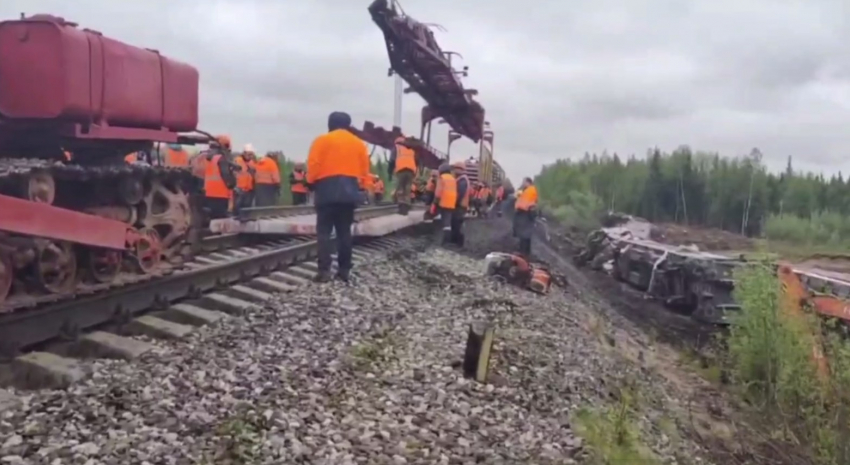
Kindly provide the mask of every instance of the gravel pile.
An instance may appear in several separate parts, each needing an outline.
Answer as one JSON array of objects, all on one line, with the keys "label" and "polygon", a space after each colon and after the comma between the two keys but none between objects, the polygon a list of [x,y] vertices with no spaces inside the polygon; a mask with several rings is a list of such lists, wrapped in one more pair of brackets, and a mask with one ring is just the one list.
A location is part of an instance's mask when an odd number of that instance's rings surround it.
[{"label": "gravel pile", "polygon": [[[93,464],[286,463],[349,464],[583,463],[589,451],[577,431],[575,413],[582,407],[606,404],[621,393],[618,386],[627,381],[648,400],[641,404],[636,422],[642,437],[662,463],[700,463],[701,448],[685,438],[674,440],[659,425],[666,419],[664,384],[606,348],[606,341],[574,316],[575,297],[559,290],[543,297],[481,278],[481,262],[438,248],[425,252],[414,242],[356,269],[355,285],[311,285],[295,294],[283,296],[246,316],[199,330],[186,342],[158,342],[160,350],[135,362],[94,361],[94,377],[67,390],[26,394],[21,405],[0,413],[0,464]],[[470,321],[490,320],[499,328],[490,384],[483,385],[464,379],[459,369]]]}]

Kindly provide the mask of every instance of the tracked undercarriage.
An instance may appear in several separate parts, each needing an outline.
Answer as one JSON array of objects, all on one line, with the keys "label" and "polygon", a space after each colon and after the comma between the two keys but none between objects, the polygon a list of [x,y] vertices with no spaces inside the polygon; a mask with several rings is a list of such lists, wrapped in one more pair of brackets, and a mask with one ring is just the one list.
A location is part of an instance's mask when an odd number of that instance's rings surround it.
[{"label": "tracked undercarriage", "polygon": [[[122,250],[93,247],[81,243],[0,231],[0,312],[15,309],[16,303],[25,302],[46,294],[67,294],[88,283],[113,283],[126,273],[145,274],[179,261],[190,251],[190,239],[194,238],[196,211],[194,193],[198,182],[188,170],[126,163],[97,166],[84,166],[41,159],[0,159],[0,195],[74,211],[126,224],[126,241]],[[27,209],[22,208],[16,217],[31,223],[44,223],[46,232],[64,225],[51,223],[53,219],[34,212],[31,218],[22,218]],[[98,236],[98,227],[66,233]],[[63,227],[76,228],[70,224]]]}]

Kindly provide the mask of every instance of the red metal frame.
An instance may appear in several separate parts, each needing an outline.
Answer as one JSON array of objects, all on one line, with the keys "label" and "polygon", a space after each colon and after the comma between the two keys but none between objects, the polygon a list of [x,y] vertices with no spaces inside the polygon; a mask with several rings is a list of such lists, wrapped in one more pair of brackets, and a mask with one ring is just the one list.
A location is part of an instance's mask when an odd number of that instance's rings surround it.
[{"label": "red metal frame", "polygon": [[126,223],[65,209],[42,203],[38,203],[12,197],[0,195],[0,231],[64,241],[109,249],[124,250],[128,228]]},{"label": "red metal frame", "polygon": [[417,138],[404,136],[399,127],[394,127],[391,131],[376,125],[370,121],[366,121],[362,130],[356,128],[352,128],[352,132],[365,142],[390,150],[395,144],[396,137],[406,137],[409,145],[417,154],[423,166],[430,169],[436,169],[447,159],[447,155],[432,147]]}]

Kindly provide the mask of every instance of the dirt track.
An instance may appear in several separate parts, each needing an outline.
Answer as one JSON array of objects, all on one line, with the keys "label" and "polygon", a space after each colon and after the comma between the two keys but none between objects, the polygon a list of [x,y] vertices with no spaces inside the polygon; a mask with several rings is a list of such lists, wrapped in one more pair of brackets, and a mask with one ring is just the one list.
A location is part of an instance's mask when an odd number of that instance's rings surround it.
[{"label": "dirt track", "polygon": [[[658,399],[680,413],[685,420],[680,426],[683,435],[698,442],[710,451],[718,464],[741,464],[748,463],[802,465],[809,462],[774,444],[749,423],[740,412],[742,407],[723,388],[708,381],[700,375],[699,365],[682,354],[698,351],[713,340],[714,328],[697,322],[685,315],[674,313],[655,302],[644,298],[642,294],[602,273],[577,269],[571,262],[572,251],[570,242],[551,236],[549,242],[541,233],[532,247],[536,258],[549,264],[553,271],[563,274],[569,283],[564,291],[574,303],[567,310],[580,316],[589,331],[602,332],[604,337],[621,355],[646,369],[658,373],[678,393],[675,398]],[[470,222],[468,226],[467,252],[480,257],[491,251],[514,251],[515,241],[511,236],[509,222],[505,219],[492,219],[485,222]],[[551,234],[556,228],[550,227]]]}]

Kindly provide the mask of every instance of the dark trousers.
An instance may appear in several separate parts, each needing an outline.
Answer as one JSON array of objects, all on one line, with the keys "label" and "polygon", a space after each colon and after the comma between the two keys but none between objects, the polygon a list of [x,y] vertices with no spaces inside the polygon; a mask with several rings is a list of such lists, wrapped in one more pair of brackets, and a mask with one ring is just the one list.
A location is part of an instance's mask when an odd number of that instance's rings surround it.
[{"label": "dark trousers", "polygon": [[450,222],[450,239],[452,243],[462,247],[464,244],[463,226],[467,209],[465,208],[456,208],[453,212]]},{"label": "dark trousers", "polygon": [[405,169],[396,173],[398,192],[398,197],[397,202],[401,204],[411,204],[411,187],[414,179],[415,173],[407,169]]},{"label": "dark trousers", "polygon": [[375,193],[374,195],[374,199],[375,203],[379,203],[383,201],[383,198],[384,194],[382,193]]},{"label": "dark trousers", "polygon": [[279,186],[272,184],[263,183],[255,185],[255,203],[257,207],[273,206],[277,204]]},{"label": "dark trousers", "polygon": [[235,210],[237,211],[244,208],[249,208],[253,206],[254,198],[254,194],[253,190],[249,191],[244,191],[236,197],[235,206]]},{"label": "dark trousers", "polygon": [[226,218],[228,215],[229,199],[225,198],[217,198],[205,197],[205,205],[209,215],[209,219],[215,219]]},{"label": "dark trousers", "polygon": [[336,250],[338,257],[338,270],[342,272],[352,270],[352,257],[353,239],[351,229],[354,218],[355,204],[331,204],[326,205],[316,206],[317,223],[316,223],[318,246],[318,267],[320,272],[329,272],[331,268],[331,257],[333,250],[333,244],[331,240],[331,233],[336,232]]},{"label": "dark trousers", "polygon": [[451,234],[452,220],[454,212],[454,209],[448,209],[437,207],[437,212],[439,216],[434,222],[435,230],[435,240],[444,244],[451,241]]},{"label": "dark trousers", "polygon": [[292,192],[292,204],[295,205],[304,205],[307,203],[308,195],[307,193],[296,192]]}]

